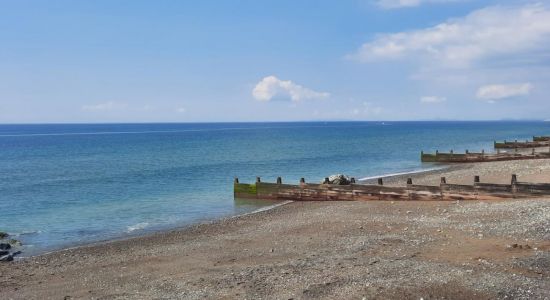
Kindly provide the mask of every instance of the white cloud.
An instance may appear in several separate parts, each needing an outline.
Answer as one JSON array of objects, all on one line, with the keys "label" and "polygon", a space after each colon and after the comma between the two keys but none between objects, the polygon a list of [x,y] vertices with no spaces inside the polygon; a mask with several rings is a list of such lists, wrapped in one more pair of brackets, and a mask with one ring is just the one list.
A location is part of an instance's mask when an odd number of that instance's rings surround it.
[{"label": "white cloud", "polygon": [[176,112],[181,113],[185,113],[187,111],[185,107],[180,107],[176,109]]},{"label": "white cloud", "polygon": [[467,67],[474,63],[484,59],[504,57],[521,53],[543,52],[550,50],[550,11],[542,4],[531,4],[518,7],[512,6],[494,6],[474,11],[463,18],[451,19],[435,26],[419,30],[379,35],[371,41],[363,44],[357,52],[348,56],[362,62],[371,62],[383,60],[406,59],[425,59],[421,61],[445,67]]},{"label": "white cloud", "polygon": [[102,103],[82,106],[82,110],[87,111],[108,111],[125,108],[126,104],[117,103],[112,101]]},{"label": "white cloud", "polygon": [[370,102],[363,102],[363,110],[364,114],[369,115],[379,115],[382,111],[384,109],[380,108],[382,107],[376,106]]},{"label": "white cloud", "polygon": [[441,3],[456,2],[461,0],[379,0],[375,3],[380,7],[387,9],[399,8],[412,7],[420,6],[421,4],[432,3]]},{"label": "white cloud", "polygon": [[420,102],[425,103],[441,103],[446,101],[447,100],[446,97],[432,96],[423,96],[422,98],[421,96]]},{"label": "white cloud", "polygon": [[499,84],[489,85],[483,86],[479,88],[476,95],[478,99],[485,100],[492,102],[496,100],[518,96],[522,96],[529,95],[533,87],[532,83],[522,83],[520,84]]},{"label": "white cloud", "polygon": [[259,101],[270,101],[273,99],[283,99],[297,102],[309,99],[321,99],[328,98],[331,94],[324,92],[318,92],[304,87],[287,80],[288,81],[281,80],[274,76],[267,76],[260,81],[253,89],[252,94],[255,99]]}]

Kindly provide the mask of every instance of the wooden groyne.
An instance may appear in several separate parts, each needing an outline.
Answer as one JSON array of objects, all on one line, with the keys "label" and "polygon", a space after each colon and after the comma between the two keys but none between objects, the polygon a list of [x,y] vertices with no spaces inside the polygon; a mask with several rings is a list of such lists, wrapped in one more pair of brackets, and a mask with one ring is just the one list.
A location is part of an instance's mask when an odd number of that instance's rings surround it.
[{"label": "wooden groyne", "polygon": [[533,136],[533,141],[550,141],[550,136]]},{"label": "wooden groyne", "polygon": [[517,140],[513,141],[509,141],[503,140],[505,141],[501,142],[494,141],[494,148],[497,149],[508,149],[525,148],[529,148],[546,147],[550,146],[550,140],[546,140],[520,141]]},{"label": "wooden groyne", "polygon": [[447,153],[442,153],[438,151],[434,154],[421,152],[421,161],[424,162],[456,163],[483,162],[531,159],[543,159],[550,158],[550,152],[537,152],[533,149],[530,153],[518,153],[517,150],[513,152],[501,152],[497,150],[497,153],[488,154],[483,151],[478,153],[465,151],[465,153],[456,153],[452,150]]},{"label": "wooden groyne", "polygon": [[308,183],[302,178],[299,184],[282,184],[282,178],[278,178],[276,183],[264,183],[258,178],[254,184],[242,183],[236,178],[234,184],[234,197],[244,199],[283,200],[306,201],[361,201],[384,200],[401,200],[405,201],[416,200],[445,200],[449,201],[460,200],[493,200],[513,198],[528,198],[550,196],[550,184],[545,184],[518,182],[516,175],[512,175],[511,184],[500,184],[480,183],[480,177],[475,175],[473,185],[467,185],[447,184],[445,177],[441,178],[440,186],[415,185],[409,177],[406,187],[394,187],[384,186],[382,179],[378,179],[378,185],[356,184],[345,185],[321,184]]}]

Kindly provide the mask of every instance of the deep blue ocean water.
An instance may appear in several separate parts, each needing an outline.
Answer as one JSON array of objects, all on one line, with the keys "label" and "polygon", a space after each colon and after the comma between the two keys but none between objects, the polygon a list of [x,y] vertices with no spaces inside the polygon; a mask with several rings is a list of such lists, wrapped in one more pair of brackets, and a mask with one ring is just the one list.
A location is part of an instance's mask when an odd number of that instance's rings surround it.
[{"label": "deep blue ocean water", "polygon": [[433,168],[432,164],[422,164],[419,159],[420,151],[482,150],[492,151],[493,139],[527,139],[534,135],[550,135],[550,122],[303,122],[299,123],[223,123],[201,124],[122,124],[0,125],[0,231],[7,231],[23,241],[28,255],[75,245],[182,226],[192,223],[249,212],[273,203],[233,200],[233,178],[238,176],[241,182],[253,182],[257,175],[267,181],[275,181],[276,176],[282,176],[284,182],[298,182],[300,177],[316,183],[329,174],[344,173],[359,178]]}]

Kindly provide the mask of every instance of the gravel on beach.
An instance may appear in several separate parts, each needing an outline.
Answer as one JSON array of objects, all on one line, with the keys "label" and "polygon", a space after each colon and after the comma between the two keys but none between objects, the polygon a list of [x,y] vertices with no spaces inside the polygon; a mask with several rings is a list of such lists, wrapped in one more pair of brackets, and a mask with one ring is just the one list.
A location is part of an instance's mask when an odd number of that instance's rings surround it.
[{"label": "gravel on beach", "polygon": [[[294,202],[266,211],[141,237],[64,250],[36,257],[0,264],[0,297],[4,299],[280,299],[550,299],[550,199],[515,199],[502,201],[410,201],[330,202]],[[481,175],[482,181],[507,182],[511,173],[517,173],[520,181],[550,182],[550,160],[537,160],[452,166],[448,169],[385,179],[386,184],[400,184],[405,177],[413,177],[415,183],[438,184],[441,176],[446,176],[449,182],[471,183],[474,175]]]}]

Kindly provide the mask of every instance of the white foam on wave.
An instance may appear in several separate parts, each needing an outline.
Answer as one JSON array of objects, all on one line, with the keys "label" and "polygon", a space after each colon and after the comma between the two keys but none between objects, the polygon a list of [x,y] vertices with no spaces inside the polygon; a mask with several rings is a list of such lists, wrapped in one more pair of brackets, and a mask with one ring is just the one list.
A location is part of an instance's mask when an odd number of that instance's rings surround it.
[{"label": "white foam on wave", "polygon": [[43,232],[40,230],[36,230],[34,231],[25,231],[13,233],[7,233],[11,236],[17,237],[25,235],[30,235],[39,234]]},{"label": "white foam on wave", "polygon": [[367,177],[361,178],[358,180],[362,181],[380,178],[383,178],[397,176],[403,175],[414,174],[422,173],[432,171],[445,169],[445,167],[440,167],[438,168],[432,168],[416,170],[406,172],[394,173],[380,175]]},{"label": "white foam on wave", "polygon": [[147,222],[141,222],[127,227],[127,233],[130,233],[137,230],[142,230],[149,226],[149,223]]},{"label": "white foam on wave", "polygon": [[280,206],[288,204],[294,202],[289,200],[290,201],[286,201],[272,205],[263,207],[255,210],[251,212],[238,215],[231,217],[234,218],[235,218],[248,215],[259,213],[261,212],[270,210]]}]

